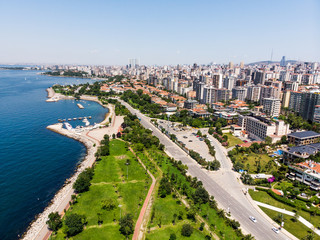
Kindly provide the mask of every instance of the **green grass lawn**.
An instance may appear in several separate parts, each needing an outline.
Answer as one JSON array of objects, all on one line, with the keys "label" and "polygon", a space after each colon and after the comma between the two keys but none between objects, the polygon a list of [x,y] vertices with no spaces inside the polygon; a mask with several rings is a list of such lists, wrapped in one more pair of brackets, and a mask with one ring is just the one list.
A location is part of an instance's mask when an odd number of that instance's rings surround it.
[{"label": "green grass lawn", "polygon": [[228,147],[232,147],[238,145],[236,144],[240,144],[244,142],[238,138],[234,136],[230,133],[226,133],[222,135],[226,135],[228,138],[228,143],[229,143]]},{"label": "green grass lawn", "polygon": [[[277,169],[275,164],[271,157],[270,157],[266,154],[262,154],[250,153],[248,154],[239,154],[235,156],[237,161],[239,161],[243,163],[244,164],[244,168],[247,169],[249,166],[249,173],[270,173],[275,170]],[[258,172],[257,170],[259,162],[260,162],[261,168],[262,169]]]},{"label": "green grass lawn", "polygon": [[[202,233],[199,229],[198,231],[199,225],[200,224],[194,224],[193,222],[187,221],[181,221],[175,225],[167,226],[161,228],[150,232],[151,233],[147,234],[146,239],[153,240],[161,240],[168,239],[170,238],[170,234],[174,233],[176,235],[176,239],[179,240],[205,240],[206,235],[204,231]],[[186,237],[181,235],[181,229],[183,224],[185,224],[186,223],[190,223],[193,227],[193,232],[191,236],[190,237]]]},{"label": "green grass lawn", "polygon": [[[311,230],[300,222],[299,221],[295,222],[291,219],[294,217],[284,214],[284,228],[289,232],[298,238],[301,239],[308,235],[308,231],[312,231]],[[262,207],[259,207],[272,219],[278,215],[278,212]],[[317,234],[314,234],[314,238],[315,240],[319,240],[320,238]]]},{"label": "green grass lawn", "polygon": [[[110,156],[102,157],[102,160],[96,164],[94,174],[89,191],[79,194],[77,198],[77,202],[71,206],[66,215],[74,213],[85,215],[88,223],[83,232],[69,239],[124,239],[124,236],[120,234],[118,222],[120,218],[120,210],[118,205],[121,204],[122,216],[127,213],[133,214],[134,221],[137,219],[151,183],[151,178],[147,174],[139,162],[135,160],[134,156],[130,151],[126,151],[125,146],[125,142],[118,140],[112,140],[110,143]],[[116,207],[112,210],[106,210],[102,209],[102,200],[112,198],[116,203]],[[64,239],[63,227],[53,239]],[[126,175],[126,168],[125,161],[130,158],[130,164],[128,167],[128,181]],[[98,217],[97,213],[101,213],[102,225],[98,226]]]},{"label": "green grass lawn", "polygon": [[[278,201],[273,198],[267,193],[263,191],[254,191],[250,189],[249,190],[250,196],[253,198],[251,199],[264,203],[283,209],[294,212],[298,210],[293,207],[289,206],[283,203]],[[310,216],[310,213],[307,212],[299,209],[298,214],[305,219],[310,222],[316,227],[320,226],[320,216]]]},{"label": "green grass lawn", "polygon": [[[183,218],[187,217],[186,216],[186,212],[185,207],[181,202],[181,204],[177,204],[177,198],[173,198],[172,195],[169,195],[164,198],[158,197],[156,199],[153,206],[154,215],[154,219],[152,220],[152,224],[150,221],[150,226],[151,228],[159,225],[160,220],[162,225],[172,225],[173,217],[174,214],[179,215],[179,211],[183,213]],[[177,219],[176,217],[176,222],[182,221]]]},{"label": "green grass lawn", "polygon": [[[179,199],[176,199],[171,196],[167,196],[164,198],[157,197],[155,200],[154,205],[155,216],[152,223],[149,221],[150,228],[156,228],[148,234],[147,233],[146,238],[151,239],[169,239],[171,233],[175,233],[178,239],[187,239],[181,236],[180,231],[181,222],[186,221],[186,212],[185,205],[179,205],[175,202]],[[209,204],[202,204],[198,213],[208,224],[210,227],[212,232],[216,233],[221,239],[242,239],[238,237],[232,227],[228,226],[223,219],[218,216],[217,211],[209,207]],[[167,172],[169,177],[173,174],[176,176],[178,185],[186,184],[189,185],[190,183],[186,181],[185,177],[181,174],[177,168],[172,166],[172,164],[166,156],[156,150],[154,150],[149,152],[151,158],[157,160],[158,164],[162,170],[165,175]],[[203,239],[208,234],[205,229],[203,232],[198,230],[188,239]],[[179,210],[183,212],[183,220],[177,220],[177,224],[173,226],[172,222],[174,213],[179,214]],[[201,222],[197,221],[196,223],[190,221],[190,223],[195,229],[199,228]],[[161,229],[157,226],[161,218],[161,224],[164,225]]]}]

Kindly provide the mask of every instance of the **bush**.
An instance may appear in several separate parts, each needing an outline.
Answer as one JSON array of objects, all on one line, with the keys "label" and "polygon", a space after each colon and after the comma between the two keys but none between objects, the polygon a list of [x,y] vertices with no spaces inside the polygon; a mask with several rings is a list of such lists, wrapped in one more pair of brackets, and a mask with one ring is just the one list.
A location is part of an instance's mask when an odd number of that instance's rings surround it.
[{"label": "bush", "polygon": [[193,231],[193,229],[191,225],[189,224],[184,224],[182,227],[181,231],[181,235],[183,236],[190,237],[192,235]]},{"label": "bush", "polygon": [[62,227],[62,222],[61,217],[58,212],[54,212],[50,213],[48,217],[49,217],[49,220],[45,223],[48,224],[49,229],[50,229],[55,232],[57,232],[58,229]]},{"label": "bush", "polygon": [[85,218],[83,215],[75,214],[69,214],[71,215],[67,215],[65,221],[66,229],[66,233],[68,237],[73,236],[74,236],[79,233],[83,231],[83,228],[86,222]]},{"label": "bush", "polygon": [[133,219],[131,214],[126,214],[120,221],[120,228],[119,230],[123,235],[128,236],[133,233]]},{"label": "bush", "polygon": [[77,179],[73,185],[73,189],[74,188],[76,192],[80,193],[88,191],[91,184],[90,182],[93,176],[94,172],[93,168],[87,168],[81,173],[79,175]]}]

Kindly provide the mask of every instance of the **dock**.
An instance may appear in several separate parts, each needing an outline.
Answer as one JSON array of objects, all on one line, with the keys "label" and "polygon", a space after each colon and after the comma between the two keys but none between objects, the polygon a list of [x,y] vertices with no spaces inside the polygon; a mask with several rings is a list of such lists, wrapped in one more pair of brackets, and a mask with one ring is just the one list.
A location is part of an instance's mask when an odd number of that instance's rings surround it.
[{"label": "dock", "polygon": [[58,119],[58,123],[59,121],[60,123],[74,120],[75,122],[75,120],[90,119],[93,117],[89,116],[85,116],[83,117],[76,117],[64,119]]},{"label": "dock", "polygon": [[82,106],[79,102],[77,105],[80,109],[84,109],[83,104]]}]

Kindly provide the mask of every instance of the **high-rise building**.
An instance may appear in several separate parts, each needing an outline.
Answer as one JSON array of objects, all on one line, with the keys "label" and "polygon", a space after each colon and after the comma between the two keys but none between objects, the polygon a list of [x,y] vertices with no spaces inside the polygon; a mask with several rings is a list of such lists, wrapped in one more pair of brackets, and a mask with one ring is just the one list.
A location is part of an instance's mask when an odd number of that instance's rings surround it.
[{"label": "high-rise building", "polygon": [[223,83],[224,88],[225,88],[231,91],[235,86],[235,77],[231,76],[230,77],[226,77],[224,80],[224,85]]},{"label": "high-rise building", "polygon": [[265,79],[265,72],[257,71],[253,73],[253,81],[255,85],[261,84],[264,85]]},{"label": "high-rise building", "polygon": [[281,102],[280,99],[269,98],[265,98],[264,100],[263,98],[263,111],[265,112],[267,116],[274,117],[278,117],[280,113],[281,106]]},{"label": "high-rise building", "polygon": [[138,59],[129,59],[129,68],[136,68],[139,64],[139,63]]},{"label": "high-rise building", "polygon": [[292,111],[297,112],[299,113],[300,112],[302,97],[303,93],[302,92],[298,92],[292,91],[290,94],[289,106],[288,106],[290,110],[294,110]]},{"label": "high-rise building", "polygon": [[234,68],[234,66],[233,62],[230,61],[229,64],[229,68],[232,69]]},{"label": "high-rise building", "polygon": [[212,84],[215,88],[219,88],[218,89],[223,87],[222,74],[214,74],[212,77]]},{"label": "high-rise building", "polygon": [[245,100],[247,96],[247,88],[243,87],[235,87],[237,88],[233,88],[232,91],[232,97],[233,99],[237,99],[242,101],[246,101]]},{"label": "high-rise building", "polygon": [[242,60],[240,63],[240,68],[243,69],[244,67],[244,62]]},{"label": "high-rise building", "polygon": [[307,120],[313,121],[314,119],[314,114],[316,107],[316,105],[320,105],[320,93],[318,92],[313,92],[315,93],[309,92],[307,93],[303,93],[302,95],[300,111],[299,112],[302,117]]},{"label": "high-rise building", "polygon": [[230,99],[230,95],[231,91],[227,89],[223,88],[219,89],[217,89],[217,99],[216,97],[217,102],[221,101],[225,101],[225,102],[229,100]]},{"label": "high-rise building", "polygon": [[282,98],[282,105],[280,105],[284,108],[288,108],[289,106],[291,91],[289,90],[285,90],[287,91],[284,91]]},{"label": "high-rise building", "polygon": [[258,102],[260,100],[260,96],[261,88],[260,86],[249,86],[248,89],[247,95],[247,99],[251,101]]},{"label": "high-rise building", "polygon": [[203,95],[203,99],[202,103],[204,104],[208,104],[212,105],[211,104],[216,102],[217,100],[216,101],[217,96],[216,95],[217,89],[213,87],[215,86],[210,86],[206,85],[205,87],[204,85]]},{"label": "high-rise building", "polygon": [[286,65],[286,61],[285,56],[283,56],[280,62],[280,66],[283,67],[287,66]]}]

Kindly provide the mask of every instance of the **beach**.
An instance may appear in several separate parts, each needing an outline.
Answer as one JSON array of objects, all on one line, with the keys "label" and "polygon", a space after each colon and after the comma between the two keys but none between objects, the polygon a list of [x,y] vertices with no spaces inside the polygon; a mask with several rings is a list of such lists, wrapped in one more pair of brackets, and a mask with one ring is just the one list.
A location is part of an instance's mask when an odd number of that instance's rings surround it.
[{"label": "beach", "polygon": [[[59,212],[60,216],[64,214],[64,210],[68,209],[71,196],[75,193],[72,187],[78,176],[84,169],[93,165],[95,161],[95,154],[105,134],[108,134],[110,137],[118,132],[123,121],[123,116],[115,116],[114,107],[113,105],[108,104],[109,112],[105,117],[105,119],[99,124],[102,125],[109,123],[109,118],[111,118],[111,122],[108,127],[103,127],[90,130],[85,130],[80,133],[63,128],[63,124],[59,123],[47,126],[47,129],[83,143],[87,149],[87,154],[85,158],[78,167],[73,176],[66,180],[65,184],[56,194],[44,211],[36,217],[35,221],[31,223],[28,229],[25,233],[22,239],[26,240],[41,239],[48,239],[51,233],[47,227],[46,221],[48,220],[48,215],[52,212]],[[103,106],[103,104],[99,101],[97,97],[87,96],[83,96],[82,100],[93,101],[97,102]],[[47,89],[49,100],[58,95],[56,94],[52,88]],[[63,95],[59,94],[59,99],[71,99],[69,98],[63,98]]]}]

